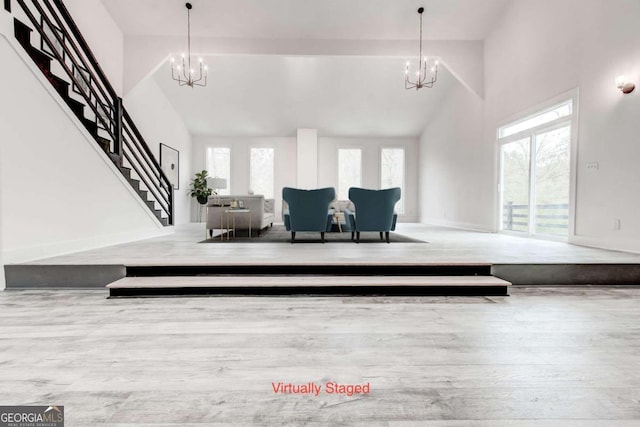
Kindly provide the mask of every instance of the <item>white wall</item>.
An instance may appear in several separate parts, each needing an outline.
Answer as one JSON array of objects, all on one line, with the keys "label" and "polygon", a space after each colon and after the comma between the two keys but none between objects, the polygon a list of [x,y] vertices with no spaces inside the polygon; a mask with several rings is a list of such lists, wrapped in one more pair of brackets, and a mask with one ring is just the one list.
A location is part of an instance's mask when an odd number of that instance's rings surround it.
[{"label": "white wall", "polygon": [[1,172],[3,169],[3,158],[4,157],[0,156],[0,291],[6,288],[4,265],[3,258],[4,258],[3,254],[4,250],[3,243],[4,239],[3,238],[3,223],[2,216],[1,212],[2,212],[3,201],[2,186],[2,176]]},{"label": "white wall", "polygon": [[418,139],[368,138],[354,138],[320,137],[318,147],[319,187],[335,187],[338,191],[338,148],[362,148],[362,186],[366,188],[380,188],[380,148],[392,148],[396,147],[405,149],[405,187],[403,196],[405,203],[405,214],[398,219],[407,222],[414,222],[418,220],[418,165],[417,161],[418,155]]},{"label": "white wall", "polygon": [[124,78],[124,35],[104,6],[101,0],[65,0],[65,4],[70,13],[95,56],[98,62],[118,94],[123,96]]},{"label": "white wall", "polygon": [[191,137],[182,119],[157,85],[154,79],[148,78],[139,83],[127,96],[124,102],[125,107],[136,124],[159,163],[160,160],[160,142],[179,151],[179,189],[174,191],[174,224],[190,222],[190,212],[191,206],[188,190],[191,176],[192,156],[192,144]]},{"label": "white wall", "polygon": [[[296,137],[278,137],[250,138],[194,136],[193,141],[193,157],[191,178],[195,172],[206,169],[206,147],[229,147],[231,151],[231,161],[230,194],[235,195],[248,194],[250,176],[249,153],[251,147],[273,147],[275,151],[274,195],[277,221],[281,219],[282,187],[287,186],[296,186],[296,161],[297,157],[296,150]],[[198,207],[196,202],[192,200],[192,220],[196,221]]]},{"label": "white wall", "polygon": [[[420,148],[421,221],[486,230],[495,230],[497,210],[497,159],[496,130],[498,126],[564,93],[578,88],[578,141],[575,236],[570,236],[571,242],[602,247],[640,251],[640,198],[635,196],[640,193],[640,150],[637,137],[640,133],[640,91],[624,97],[614,85],[615,74],[625,74],[640,83],[640,30],[637,21],[640,16],[640,2],[624,0],[601,1],[597,0],[513,0],[485,42],[485,102],[456,84],[443,100],[439,114],[430,120],[421,137]],[[586,172],[587,162],[599,162],[598,172]],[[613,219],[621,219],[621,231],[613,230]]]},{"label": "white wall", "polygon": [[[614,84],[615,74],[626,74],[640,84],[640,2],[627,0],[514,0],[485,43],[486,109],[485,143],[488,150],[494,144],[496,128],[502,121],[571,89],[579,88],[579,122],[577,176],[576,226],[574,242],[612,248],[640,251],[640,167],[640,144],[640,90],[624,97]],[[587,162],[599,162],[598,172],[586,172]],[[621,231],[613,230],[613,222],[616,218],[621,220]]]},{"label": "white wall", "polygon": [[493,188],[494,153],[491,144],[485,144],[482,139],[484,102],[460,83],[454,83],[443,99],[438,111],[430,121],[420,139],[419,161],[420,169],[419,178],[420,196],[420,222],[480,230],[492,230],[493,218],[492,208],[493,198]]},{"label": "white wall", "polygon": [[3,59],[3,65],[0,69],[0,93],[4,94],[0,106],[0,127],[2,134],[0,141],[0,181],[1,211],[3,263],[19,262],[160,235],[167,232],[156,220],[82,126],[21,48],[4,36],[0,36],[0,55]]}]

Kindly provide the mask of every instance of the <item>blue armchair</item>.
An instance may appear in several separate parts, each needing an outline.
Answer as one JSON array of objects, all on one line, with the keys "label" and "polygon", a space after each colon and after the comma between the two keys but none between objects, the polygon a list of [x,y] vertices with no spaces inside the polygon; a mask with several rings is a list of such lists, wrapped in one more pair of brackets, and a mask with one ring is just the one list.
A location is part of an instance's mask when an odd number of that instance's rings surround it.
[{"label": "blue armchair", "polygon": [[353,187],[349,189],[349,198],[354,204],[356,213],[345,211],[345,216],[348,220],[351,226],[353,240],[355,234],[356,238],[356,242],[359,242],[361,232],[379,232],[382,241],[384,232],[386,235],[386,242],[390,244],[390,231],[395,230],[397,215],[394,211],[395,205],[401,198],[401,188],[394,188],[379,190],[373,190]]},{"label": "blue armchair", "polygon": [[324,236],[326,232],[331,230],[333,213],[328,206],[335,197],[335,188],[326,188],[311,190],[307,190],[284,187],[282,191],[283,200],[288,204],[288,208],[283,213],[286,230],[291,232],[291,243],[295,241],[296,232],[320,232],[322,242],[324,242]]}]

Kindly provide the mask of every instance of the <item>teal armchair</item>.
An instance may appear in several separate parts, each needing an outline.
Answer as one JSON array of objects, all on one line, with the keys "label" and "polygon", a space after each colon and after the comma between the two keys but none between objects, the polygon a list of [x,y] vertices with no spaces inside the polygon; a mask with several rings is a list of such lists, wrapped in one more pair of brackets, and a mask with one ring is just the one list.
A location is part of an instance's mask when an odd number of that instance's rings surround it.
[{"label": "teal armchair", "polygon": [[282,191],[283,200],[288,204],[288,208],[283,212],[285,226],[286,230],[291,232],[291,243],[295,241],[296,232],[320,232],[322,242],[324,242],[325,232],[330,231],[332,226],[333,212],[329,209],[329,205],[335,197],[335,188],[326,188],[311,190],[307,190],[284,187]]},{"label": "teal armchair", "polygon": [[352,232],[352,240],[356,235],[356,242],[359,242],[361,232],[379,232],[381,240],[383,239],[383,233],[386,234],[386,242],[390,244],[390,231],[395,230],[397,219],[397,215],[394,210],[396,203],[401,199],[401,188],[393,188],[378,190],[373,190],[353,187],[349,189],[349,198],[353,203],[355,207],[355,213],[345,211],[345,215],[350,224]]}]

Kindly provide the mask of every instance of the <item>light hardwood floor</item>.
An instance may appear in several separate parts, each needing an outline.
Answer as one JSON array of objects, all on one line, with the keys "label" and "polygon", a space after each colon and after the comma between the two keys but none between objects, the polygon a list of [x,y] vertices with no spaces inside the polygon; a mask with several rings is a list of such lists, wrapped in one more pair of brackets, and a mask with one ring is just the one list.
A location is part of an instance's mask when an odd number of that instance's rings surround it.
[{"label": "light hardwood floor", "polygon": [[[68,426],[171,426],[175,425],[338,426],[635,426],[640,425],[640,288],[526,288],[514,287],[510,297],[490,298],[376,297],[253,297],[132,299],[106,300],[106,291],[8,291],[0,293],[0,405],[21,404],[64,404]],[[271,382],[312,382],[371,383],[371,394],[362,396],[308,396],[273,394]]]},{"label": "light hardwood floor", "polygon": [[261,243],[239,242],[208,244],[197,243],[205,239],[205,224],[188,224],[177,226],[171,235],[35,261],[27,264],[102,264],[147,265],[286,264],[431,264],[481,264],[592,263],[640,263],[640,255],[628,253],[588,248],[560,242],[523,238],[500,234],[476,232],[417,224],[400,223],[397,232],[429,243],[384,243],[366,244],[344,243]]}]

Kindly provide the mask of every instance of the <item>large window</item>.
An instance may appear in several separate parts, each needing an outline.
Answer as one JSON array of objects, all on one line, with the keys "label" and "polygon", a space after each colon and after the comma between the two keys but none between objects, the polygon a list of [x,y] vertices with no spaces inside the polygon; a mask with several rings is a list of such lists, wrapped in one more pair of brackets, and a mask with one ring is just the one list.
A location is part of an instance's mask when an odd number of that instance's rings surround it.
[{"label": "large window", "polygon": [[405,164],[405,150],[402,148],[383,148],[381,151],[381,188],[383,189],[395,187],[400,187],[402,196],[395,208],[398,214],[404,214],[404,186]]},{"label": "large window", "polygon": [[338,149],[338,199],[343,200],[348,200],[348,191],[350,187],[361,187],[361,149]]},{"label": "large window", "polygon": [[207,147],[206,168],[210,177],[224,178],[227,182],[227,188],[223,189],[215,189],[221,195],[229,195],[231,186],[230,175],[230,164],[231,157],[230,152],[230,148],[226,147]]},{"label": "large window", "polygon": [[531,235],[568,236],[569,227],[571,161],[571,134],[572,122],[575,118],[573,111],[573,100],[555,106],[498,129],[501,160],[501,230],[519,232]]},{"label": "large window", "polygon": [[257,147],[250,150],[250,189],[256,194],[264,195],[265,198],[274,198],[274,189],[275,185],[274,178],[274,148],[267,148]]}]

